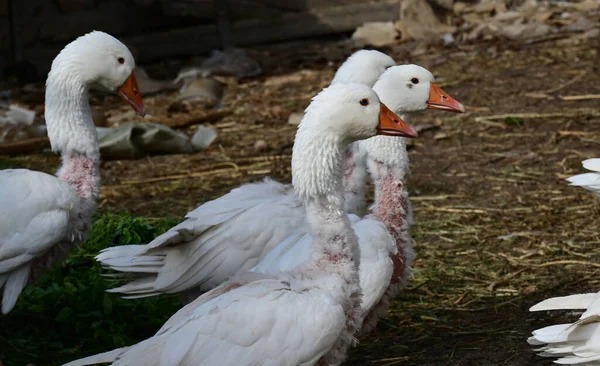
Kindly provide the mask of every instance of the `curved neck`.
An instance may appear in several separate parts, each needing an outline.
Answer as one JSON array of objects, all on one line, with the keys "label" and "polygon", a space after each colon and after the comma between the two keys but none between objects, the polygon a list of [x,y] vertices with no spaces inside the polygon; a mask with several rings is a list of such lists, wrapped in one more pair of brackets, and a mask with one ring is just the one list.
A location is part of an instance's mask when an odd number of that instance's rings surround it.
[{"label": "curved neck", "polygon": [[58,177],[71,185],[82,199],[94,199],[98,196],[99,184],[99,148],[96,129],[93,122],[87,86],[78,76],[79,65],[74,62],[66,62],[57,57],[49,74],[46,86],[45,115],[48,134],[53,151],[60,152],[62,156],[62,166],[58,173]]},{"label": "curved neck", "polygon": [[326,272],[340,275],[348,283],[353,283],[357,278],[359,256],[357,240],[344,209],[344,202],[342,181],[343,175],[343,166],[347,142],[332,137],[310,135],[308,129],[301,126],[298,131],[294,145],[292,161],[292,172],[294,189],[302,201],[306,209],[313,236],[313,254],[310,273]]},{"label": "curved neck", "polygon": [[93,121],[87,84],[78,77],[79,64],[73,62],[58,62],[58,57],[53,64],[46,83],[45,116],[48,134],[53,151],[60,152],[64,156],[82,154],[95,158],[99,158],[99,149],[96,130]]}]

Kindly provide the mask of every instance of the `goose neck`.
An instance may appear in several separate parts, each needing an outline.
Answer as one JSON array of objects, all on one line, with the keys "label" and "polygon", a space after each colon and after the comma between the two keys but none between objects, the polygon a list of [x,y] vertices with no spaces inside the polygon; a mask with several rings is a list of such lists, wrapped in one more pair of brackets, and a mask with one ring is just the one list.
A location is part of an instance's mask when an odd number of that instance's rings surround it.
[{"label": "goose neck", "polygon": [[357,270],[359,262],[359,252],[357,240],[344,209],[344,201],[342,181],[343,175],[343,166],[347,142],[334,138],[306,136],[300,128],[295,140],[292,162],[292,171],[294,188],[302,201],[306,209],[313,236],[313,268],[308,272],[336,274],[342,277],[346,283],[352,283],[358,280]]},{"label": "goose neck", "polygon": [[99,147],[97,139],[97,132],[93,122],[91,108],[89,102],[88,83],[80,76],[82,67],[75,57],[69,57],[61,53],[54,61],[46,83],[45,117],[49,139],[53,150],[61,153],[62,159],[62,165],[57,175],[61,179],[69,184],[83,200],[93,202],[97,198],[99,189]]},{"label": "goose neck", "polygon": [[375,190],[375,198],[372,210],[374,216],[386,224],[387,227],[393,232],[404,232],[408,230],[410,214],[411,210],[407,192],[404,185],[405,169],[400,169],[396,166],[391,166],[372,159],[369,163],[369,169],[373,178]]},{"label": "goose neck", "polygon": [[81,66],[74,60],[63,60],[62,54],[54,61],[46,83],[45,116],[48,134],[53,151],[60,152],[64,155],[75,155],[82,154],[94,158],[99,158],[99,150],[97,138],[97,132],[93,121],[89,98],[88,83],[80,75]]}]

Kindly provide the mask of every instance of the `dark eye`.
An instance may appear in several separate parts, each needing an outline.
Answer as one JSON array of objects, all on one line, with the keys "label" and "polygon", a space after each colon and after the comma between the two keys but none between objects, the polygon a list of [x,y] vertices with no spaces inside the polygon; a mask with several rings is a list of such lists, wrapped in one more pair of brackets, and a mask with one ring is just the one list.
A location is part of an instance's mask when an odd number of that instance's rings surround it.
[{"label": "dark eye", "polygon": [[125,60],[123,57],[118,57],[117,60],[120,64],[124,64]]},{"label": "dark eye", "polygon": [[413,84],[417,84],[419,83],[419,79],[417,78],[412,78],[411,81]]},{"label": "dark eye", "polygon": [[369,99],[365,98],[364,98],[359,101],[360,105],[364,106],[368,106],[370,103]]}]

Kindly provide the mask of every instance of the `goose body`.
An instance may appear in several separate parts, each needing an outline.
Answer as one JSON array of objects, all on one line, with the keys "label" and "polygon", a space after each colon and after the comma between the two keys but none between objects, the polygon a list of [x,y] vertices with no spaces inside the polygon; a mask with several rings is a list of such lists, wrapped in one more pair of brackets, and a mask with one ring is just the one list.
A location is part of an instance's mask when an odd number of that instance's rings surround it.
[{"label": "goose body", "polygon": [[65,47],[54,60],[47,81],[45,117],[52,149],[62,154],[62,166],[56,176],[24,169],[10,169],[0,171],[0,287],[2,291],[2,313],[6,314],[13,308],[19,295],[27,283],[35,282],[52,264],[64,260],[70,250],[84,239],[89,227],[99,189],[99,151],[88,99],[88,88],[93,85],[119,94],[142,115],[143,107],[133,72],[134,61],[128,49],[112,36],[102,32],[92,32],[77,39]]},{"label": "goose body", "polygon": [[414,132],[379,101],[377,95],[368,87],[357,84],[330,86],[315,97],[299,127],[294,146],[292,165],[293,182],[295,191],[305,209],[313,237],[310,261],[300,268],[271,275],[251,272],[240,274],[201,296],[181,309],[167,321],[155,336],[130,347],[119,349],[72,362],[66,366],[74,366],[110,361],[115,365],[278,365],[338,365],[342,362],[358,328],[361,294],[358,279],[358,249],[356,239],[345,213],[342,182],[344,157],[347,144],[355,139],[368,137],[380,132],[414,137]]},{"label": "goose body", "polygon": [[[133,298],[157,295],[163,293],[184,293],[190,302],[201,293],[211,290],[236,273],[248,270],[257,264],[269,251],[283,240],[292,232],[303,227],[307,229],[306,213],[291,184],[282,184],[267,178],[262,182],[242,185],[219,198],[205,203],[187,214],[184,221],[146,245],[132,245],[107,248],[95,258],[105,267],[121,272],[138,274],[139,278],[125,285],[108,291],[124,294],[126,298]],[[362,50],[352,55],[337,71],[331,84],[356,83],[372,86],[383,71],[394,64],[394,60],[381,52]],[[365,167],[348,152],[345,175],[346,209],[355,213],[364,206],[364,191]]]}]

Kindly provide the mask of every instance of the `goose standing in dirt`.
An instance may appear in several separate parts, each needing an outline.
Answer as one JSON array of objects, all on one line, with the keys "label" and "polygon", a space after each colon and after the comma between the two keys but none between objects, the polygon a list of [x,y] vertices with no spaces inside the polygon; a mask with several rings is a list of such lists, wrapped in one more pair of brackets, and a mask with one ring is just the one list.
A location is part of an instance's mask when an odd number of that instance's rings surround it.
[{"label": "goose standing in dirt", "polygon": [[106,33],[94,31],[78,38],[66,46],[53,61],[46,85],[45,117],[52,150],[62,153],[62,166],[56,176],[24,169],[9,169],[0,171],[0,289],[3,285],[2,313],[6,314],[13,308],[22,290],[27,284],[35,281],[53,264],[66,258],[68,251],[84,240],[96,203],[99,187],[99,149],[88,98],[88,89],[93,85],[118,94],[140,114],[144,115],[144,107],[134,74],[134,59],[128,49],[119,41]]},{"label": "goose standing in dirt", "polygon": [[[592,365],[600,365],[600,293],[586,293],[547,299],[531,307],[529,311],[570,310],[580,310],[585,311],[575,323],[553,325],[533,331],[532,336],[527,340],[531,345],[542,346],[536,349],[540,356],[558,358],[554,363],[565,364]],[[583,160],[583,167],[594,172],[580,174],[567,178],[571,185],[580,186],[600,198],[600,158]]]},{"label": "goose standing in dirt", "polygon": [[[175,226],[146,245],[132,245],[107,248],[95,258],[104,266],[122,272],[140,274],[140,278],[129,285],[109,291],[121,292],[130,298],[158,295],[162,293],[184,293],[188,302],[196,298],[199,294],[214,288],[239,271],[249,270],[276,245],[297,228],[308,227],[304,209],[290,184],[282,184],[266,178],[263,182],[242,185],[222,197],[205,203],[186,215],[186,220]],[[371,87],[384,70],[395,63],[392,58],[378,51],[370,50],[360,50],[351,55],[335,74],[332,85],[343,83],[359,83]],[[364,205],[364,182],[353,182],[365,179],[366,171],[365,164],[358,162],[349,151],[344,182],[346,189],[346,208],[353,213]],[[360,193],[355,187],[363,187]]]},{"label": "goose standing in dirt", "polygon": [[[407,282],[412,272],[414,253],[411,237],[408,230],[412,220],[412,212],[407,190],[404,181],[409,165],[405,139],[377,136],[369,139],[355,142],[358,152],[366,159],[375,189],[375,201],[371,209],[371,213],[363,218],[353,215],[350,218],[360,246],[360,284],[363,291],[362,316],[365,320],[361,329],[362,334],[372,330],[389,306],[389,300],[393,299]],[[443,106],[455,112],[463,112],[464,108],[461,104],[437,89],[433,81],[433,75],[421,67],[413,65],[404,65],[388,68],[374,85],[373,89],[379,96],[381,101],[405,119],[415,112],[422,111],[429,106],[422,96],[430,93],[427,89],[433,89],[441,104],[444,95]],[[298,230],[265,256],[251,271],[263,273],[273,273],[298,267],[311,260],[311,235],[304,230]]]},{"label": "goose standing in dirt", "polygon": [[314,97],[298,129],[293,149],[292,172],[294,190],[304,205],[313,236],[311,261],[301,268],[272,275],[249,273],[241,274],[195,300],[180,310],[153,337],[135,345],[69,363],[68,366],[112,362],[116,365],[265,365],[338,365],[343,361],[358,326],[361,296],[358,277],[358,244],[345,212],[342,181],[345,152],[349,142],[381,134],[412,137],[416,133],[382,103],[371,88],[359,84],[337,84],[329,87]]}]

